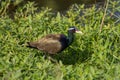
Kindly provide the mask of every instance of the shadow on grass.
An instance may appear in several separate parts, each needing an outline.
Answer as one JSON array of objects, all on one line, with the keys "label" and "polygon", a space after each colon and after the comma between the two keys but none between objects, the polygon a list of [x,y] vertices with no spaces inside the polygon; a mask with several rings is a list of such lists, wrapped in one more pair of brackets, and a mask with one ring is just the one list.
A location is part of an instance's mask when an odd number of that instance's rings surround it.
[{"label": "shadow on grass", "polygon": [[65,65],[73,65],[77,63],[82,63],[91,58],[91,55],[92,53],[86,49],[87,50],[82,51],[78,50],[74,50],[70,48],[69,47],[68,51],[62,52],[56,55],[53,55],[52,58],[57,60],[58,62],[61,61],[63,61],[61,62]]}]

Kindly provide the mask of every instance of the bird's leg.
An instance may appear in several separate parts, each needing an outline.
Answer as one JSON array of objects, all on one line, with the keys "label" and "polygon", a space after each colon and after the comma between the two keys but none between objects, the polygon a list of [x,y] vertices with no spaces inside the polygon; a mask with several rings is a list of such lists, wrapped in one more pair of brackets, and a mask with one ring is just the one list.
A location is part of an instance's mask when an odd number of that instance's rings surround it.
[{"label": "bird's leg", "polygon": [[52,55],[49,55],[48,58],[51,62],[55,63],[59,63],[58,62],[57,60],[52,58]]},{"label": "bird's leg", "polygon": [[45,52],[44,54],[44,59],[47,59],[48,57],[48,56]]},{"label": "bird's leg", "polygon": [[46,58],[52,62],[54,63],[58,63],[56,59],[53,58],[53,55],[49,54],[46,54]]},{"label": "bird's leg", "polygon": [[53,55],[52,55],[45,53],[44,58],[49,60],[54,63],[58,63],[57,60],[52,58]]}]

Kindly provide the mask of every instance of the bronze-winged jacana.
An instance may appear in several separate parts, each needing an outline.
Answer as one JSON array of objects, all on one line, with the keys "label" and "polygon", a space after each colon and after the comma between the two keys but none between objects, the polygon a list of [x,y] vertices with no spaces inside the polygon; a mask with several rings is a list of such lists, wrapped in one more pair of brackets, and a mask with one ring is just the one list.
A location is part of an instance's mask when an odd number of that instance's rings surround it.
[{"label": "bronze-winged jacana", "polygon": [[42,51],[46,53],[53,54],[54,54],[58,53],[62,51],[72,43],[74,39],[74,33],[81,33],[82,35],[82,32],[78,30],[74,27],[72,27],[68,29],[68,36],[66,36],[63,34],[52,34],[46,35],[46,36],[42,38],[37,41],[33,42],[28,42],[28,47],[35,48]]}]

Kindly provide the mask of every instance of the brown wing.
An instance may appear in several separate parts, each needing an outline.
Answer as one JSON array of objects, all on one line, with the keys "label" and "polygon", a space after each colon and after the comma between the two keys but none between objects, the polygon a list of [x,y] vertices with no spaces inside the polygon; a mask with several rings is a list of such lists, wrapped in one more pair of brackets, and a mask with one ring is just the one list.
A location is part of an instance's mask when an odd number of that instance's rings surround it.
[{"label": "brown wing", "polygon": [[63,36],[65,35],[60,34],[51,34],[47,35],[41,39],[47,39],[51,38],[55,40],[60,40],[61,36],[62,35]]},{"label": "brown wing", "polygon": [[40,42],[38,42],[36,47],[38,48],[38,49],[51,54],[54,54],[60,51],[62,46],[60,42],[58,40],[54,40],[50,38],[48,39],[43,39],[45,40],[42,39],[38,41]]},{"label": "brown wing", "polygon": [[29,42],[29,46],[35,48],[36,48],[45,52],[52,54],[54,54],[61,51],[66,47],[68,47],[64,45],[68,45],[65,43],[67,42],[66,37],[66,36],[59,34],[50,34],[42,38],[35,42]]}]

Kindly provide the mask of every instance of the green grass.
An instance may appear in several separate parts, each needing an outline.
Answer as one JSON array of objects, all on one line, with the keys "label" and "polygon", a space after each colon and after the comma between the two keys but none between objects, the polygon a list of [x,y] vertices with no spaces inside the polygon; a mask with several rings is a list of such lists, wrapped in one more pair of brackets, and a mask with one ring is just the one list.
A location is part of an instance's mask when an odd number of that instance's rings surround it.
[{"label": "green grass", "polygon": [[[95,7],[87,8],[89,9],[84,9],[84,6],[80,6],[76,5],[68,11],[63,15],[60,13],[54,14],[51,10],[47,8],[41,9],[42,10],[38,13],[35,12],[36,8],[34,8],[32,3],[28,3],[23,7],[19,8],[16,12],[14,16],[15,17],[14,19],[8,18],[10,17],[6,14],[0,18],[0,79],[3,80],[119,80],[120,78],[120,25],[119,23],[115,24],[116,18],[112,18],[109,14],[106,15],[104,19],[104,24],[102,25],[101,32],[100,31],[100,27],[103,16],[105,14],[103,9],[101,8],[95,11]],[[85,34],[82,35],[76,34],[76,38],[71,46],[69,47],[59,54],[53,56],[54,59],[58,60],[58,64],[53,63],[47,59],[44,59],[44,53],[40,51],[33,49],[27,48],[26,46],[26,42],[36,40],[41,37],[47,34],[52,33],[62,33],[67,34],[67,29],[71,26],[75,26],[79,29]],[[80,14],[82,10],[82,17]],[[115,11],[115,8],[112,10]]]}]

